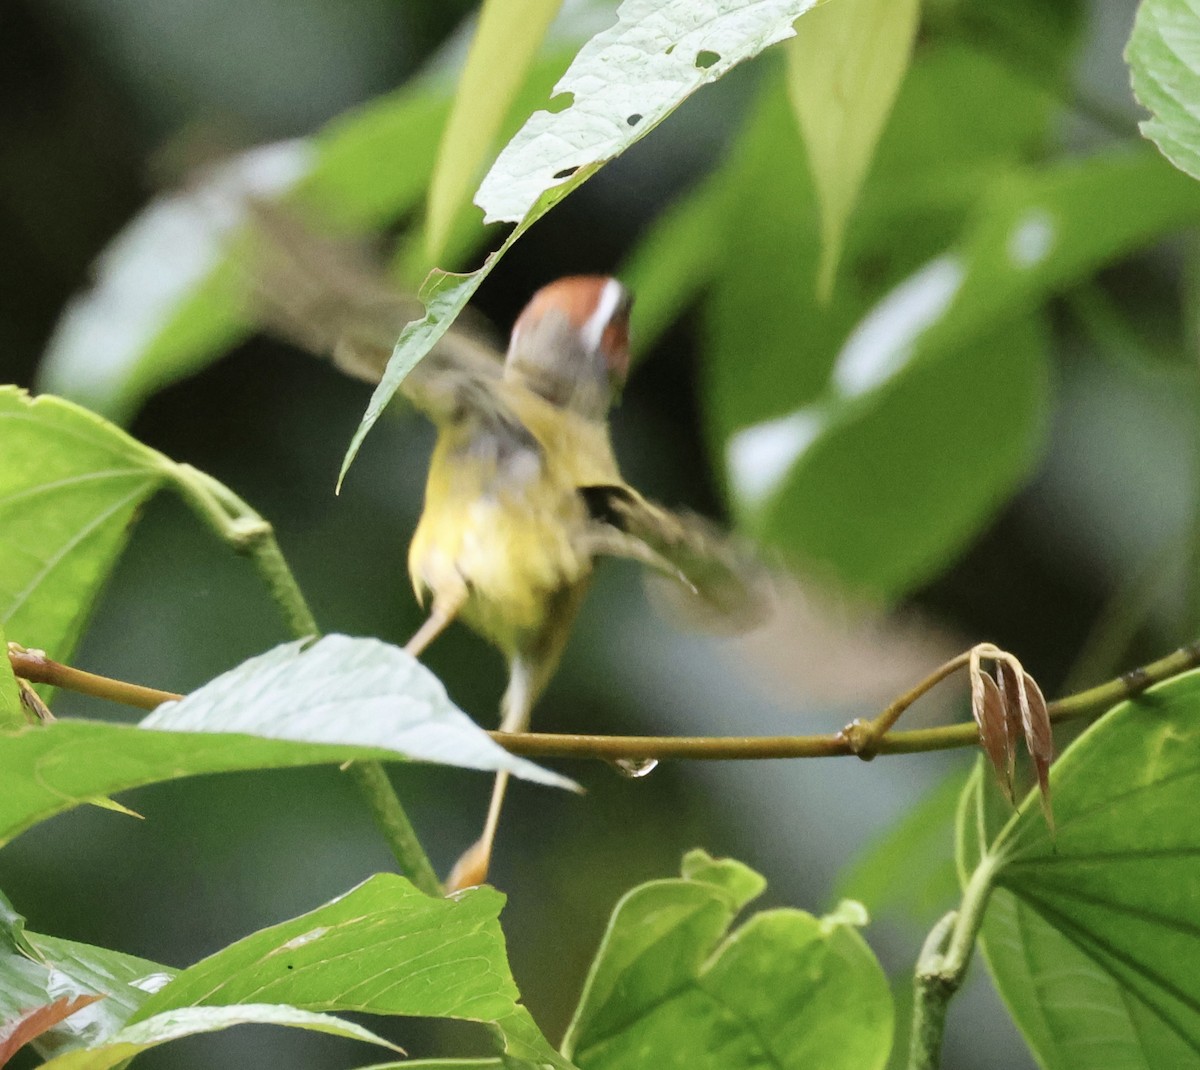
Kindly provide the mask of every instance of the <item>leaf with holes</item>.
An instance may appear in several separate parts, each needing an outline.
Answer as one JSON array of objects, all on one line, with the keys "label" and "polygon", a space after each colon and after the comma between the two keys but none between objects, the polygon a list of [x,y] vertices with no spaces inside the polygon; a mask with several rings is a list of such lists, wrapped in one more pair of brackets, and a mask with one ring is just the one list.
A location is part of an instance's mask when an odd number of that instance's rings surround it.
[{"label": "leaf with holes", "polygon": [[563,1045],[563,1051],[583,1070],[622,1070],[648,1066],[683,1067],[717,1065],[732,1070],[770,1065],[781,1069],[819,1066],[826,1070],[866,1070],[886,1064],[892,1033],[892,999],[881,967],[854,928],[866,920],[861,905],[848,903],[823,920],[796,910],[772,910],[755,915],[730,935],[728,929],[739,910],[763,889],[763,879],[737,861],[714,861],[697,850],[685,857],[681,879],[653,881],[632,890],[617,905]]},{"label": "leaf with holes", "polygon": [[32,398],[16,387],[0,387],[0,622],[9,638],[27,647],[45,649],[54,659],[68,660],[93,603],[126,541],[128,530],[141,505],[170,478],[173,466],[168,460],[95,415],[71,403],[52,397]]},{"label": "leaf with holes", "polygon": [[479,188],[476,201],[484,209],[486,222],[517,222],[526,218],[548,189],[578,185],[580,171],[591,172],[617,156],[656,127],[690,95],[772,44],[793,36],[792,23],[813,6],[814,0],[765,0],[733,2],[712,0],[624,0],[617,12],[617,23],[586,43],[554,89],[556,101],[565,101],[564,107],[536,112],[503,150]]},{"label": "leaf with holes", "polygon": [[1049,771],[1055,799],[1056,831],[1050,831],[1030,795],[1017,815],[1008,817],[997,793],[978,769],[964,794],[959,817],[959,868],[969,870],[986,850],[997,864],[997,894],[984,919],[983,946],[996,983],[1042,1065],[1060,1070],[1200,1066],[1200,933],[1195,920],[1200,896],[1200,828],[1179,816],[1190,811],[1200,789],[1200,673],[1190,672],[1114,708],[1067,749]]}]

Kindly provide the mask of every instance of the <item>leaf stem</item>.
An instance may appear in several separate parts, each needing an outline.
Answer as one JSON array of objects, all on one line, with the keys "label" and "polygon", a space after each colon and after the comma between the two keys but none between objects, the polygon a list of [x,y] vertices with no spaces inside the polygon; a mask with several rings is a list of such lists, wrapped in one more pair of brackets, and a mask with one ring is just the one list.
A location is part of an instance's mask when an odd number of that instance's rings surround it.
[{"label": "leaf stem", "polygon": [[[673,737],[489,732],[490,737],[510,752],[531,758],[741,760],[858,756],[848,728],[834,734],[744,737]],[[1052,723],[1098,715],[1124,699],[1200,665],[1200,643],[1195,643],[1110,681],[1047,704]],[[9,656],[16,676],[147,710],[182,697],[175,693],[146,688],[75,669],[10,643]],[[973,721],[938,727],[890,732],[876,742],[871,755],[903,754],[977,746],[979,730]],[[913,701],[931,687],[929,680],[945,678],[948,663],[884,710],[876,722],[892,713],[903,700]]]},{"label": "leaf stem", "polygon": [[[186,464],[175,464],[172,471],[182,496],[223,540],[237,553],[249,558],[282,614],[289,633],[296,638],[318,637],[318,625],[279,547],[272,525],[225,485],[208,474]],[[441,886],[382,764],[376,762],[354,762],[347,768],[403,873],[421,890],[434,896],[441,894]],[[182,696],[138,687],[117,698],[115,691],[101,696],[147,709]],[[91,680],[75,680],[77,684],[95,686],[100,679],[84,673]],[[72,687],[60,677],[59,686]]]},{"label": "leaf stem", "polygon": [[961,986],[967,970],[992,888],[1001,864],[1000,856],[988,854],[982,859],[969,880],[958,910],[950,912],[937,923],[927,936],[918,959],[914,976],[914,1001],[908,1070],[939,1070],[948,1003]]}]

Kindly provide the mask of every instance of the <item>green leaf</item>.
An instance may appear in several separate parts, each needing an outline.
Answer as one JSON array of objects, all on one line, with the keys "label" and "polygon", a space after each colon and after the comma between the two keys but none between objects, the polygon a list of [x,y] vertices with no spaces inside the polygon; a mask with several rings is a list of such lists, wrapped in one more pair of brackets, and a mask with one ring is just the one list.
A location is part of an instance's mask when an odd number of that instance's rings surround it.
[{"label": "green leaf", "polygon": [[1142,105],[1152,113],[1152,119],[1141,121],[1140,129],[1174,165],[1194,178],[1200,178],[1200,116],[1195,105],[1200,98],[1200,8],[1194,0],[1142,0],[1125,55],[1130,67],[1134,93]]},{"label": "green leaf", "polygon": [[1043,1066],[1074,1069],[1200,1066],[1200,938],[1195,912],[1200,901],[1200,828],[1179,816],[1190,811],[1200,786],[1200,673],[1190,672],[1118,706],[1090,728],[1057,761],[1050,772],[1057,832],[1050,833],[1032,794],[1006,823],[986,777],[977,773],[968,786],[960,813],[960,856],[965,867],[986,849],[999,864],[995,897],[985,918],[983,947],[998,987]]},{"label": "green leaf", "polygon": [[68,660],[93,603],[126,541],[128,529],[141,505],[171,476],[172,463],[85,409],[54,397],[31,398],[16,387],[0,387],[0,622],[9,638],[27,647],[42,649],[58,660]]},{"label": "green leaf", "polygon": [[727,933],[735,914],[764,887],[761,878],[742,865],[693,853],[685,861],[683,879],[654,881],[634,889],[617,905],[562,1049],[582,1069],[719,1065],[730,1070],[760,1066],[868,1070],[885,1064],[892,1031],[892,1002],[882,970],[853,927],[864,919],[861,906],[822,920],[792,909],[758,913],[732,934]]},{"label": "green leaf", "polygon": [[1027,472],[1038,451],[1045,400],[1043,344],[1027,312],[1062,287],[1171,230],[1200,219],[1200,192],[1149,152],[1122,152],[1025,174],[1004,175],[996,182],[959,250],[933,260],[886,295],[846,338],[829,374],[824,393],[802,408],[742,430],[729,441],[728,459],[735,502],[749,522],[802,558],[830,565],[850,584],[891,599],[938,572]]},{"label": "green leaf", "polygon": [[0,845],[42,820],[99,796],[182,777],[225,771],[292,767],[363,759],[386,760],[410,758],[478,769],[507,769],[517,776],[548,785],[572,786],[568,780],[504,751],[448,701],[441,683],[401,650],[376,641],[333,635],[301,653],[299,643],[286,644],[237,667],[177,703],[164,704],[138,727],[70,720],[0,734]]},{"label": "green leaf", "polygon": [[187,969],[143,1006],[133,1022],[180,1007],[235,1005],[244,1001],[284,1003],[309,1010],[340,1011],[471,1020],[496,1025],[511,1056],[568,1068],[569,1064],[555,1054],[518,1002],[519,994],[511,976],[498,917],[505,897],[489,887],[474,888],[450,898],[429,897],[398,875],[380,874],[313,911],[250,935]]},{"label": "green leaf", "polygon": [[622,153],[658,125],[689,95],[773,44],[793,36],[792,22],[814,5],[814,0],[769,0],[726,2],[715,0],[623,0],[616,25],[594,36],[581,50],[554,89],[557,98],[568,97],[565,108],[535,113],[502,151],[475,196],[488,222],[517,222],[526,218],[547,191],[561,185],[573,187],[581,169],[593,170]]},{"label": "green leaf", "polygon": [[[320,218],[329,227],[346,234],[367,234],[416,210],[425,195],[451,101],[445,78],[425,78],[336,119],[312,138],[257,147],[215,168],[185,191],[156,198],[108,247],[97,266],[98,281],[93,289],[75,299],[61,320],[40,371],[39,387],[73,398],[119,421],[127,420],[150,394],[203,368],[251,331],[242,312],[246,282],[229,252],[236,248],[247,197],[281,198]],[[533,65],[511,111],[524,114],[541,102],[568,59],[558,50]],[[478,221],[466,228],[455,223],[450,254],[456,259],[478,244],[484,231]],[[405,279],[422,279],[429,267],[422,242],[411,241],[404,269]],[[379,166],[385,160],[403,160],[403,166]]]},{"label": "green leaf", "polygon": [[311,644],[306,640],[286,643],[248,660],[178,702],[166,703],[142,720],[141,728],[186,732],[242,733],[269,739],[385,749],[408,758],[481,770],[507,770],[517,777],[548,785],[573,788],[573,782],[505,751],[451,701],[442,682],[407,651],[375,639],[330,634]]},{"label": "green leaf", "polygon": [[104,1042],[123,1027],[135,1010],[176,973],[171,968],[108,949],[29,932],[20,931],[21,946],[0,947],[0,1022],[9,1020],[26,1007],[40,1005],[62,996],[101,995],[101,1000],[59,1024],[35,1043],[39,1052],[46,1057]]},{"label": "green leaf", "polygon": [[869,168],[876,145],[908,67],[919,16],[919,0],[840,0],[817,8],[806,18],[787,47],[789,97],[804,138],[820,205],[822,241],[821,261],[818,273],[818,293],[822,300],[830,298],[840,257],[845,228]]},{"label": "green leaf", "polygon": [[458,81],[454,101],[439,144],[437,158],[429,186],[426,232],[428,261],[439,263],[454,219],[465,202],[482,163],[560,5],[560,0],[484,0],[464,69]]},{"label": "green leaf", "polygon": [[1200,1053],[1193,1044],[1183,1039],[1072,941],[1014,895],[1002,888],[993,891],[980,941],[989,968],[1012,1015],[1044,1070],[1157,1070],[1162,1067],[1183,1070],[1200,1067]]},{"label": "green leaf", "polygon": [[655,218],[648,231],[618,274],[636,296],[632,311],[630,336],[637,352],[642,355],[650,350],[665,331],[707,285],[718,270],[722,256],[721,244],[722,216],[728,209],[726,185],[719,174],[703,181]]},{"label": "green leaf", "polygon": [[274,1024],[360,1040],[397,1050],[396,1046],[358,1025],[335,1017],[272,1004],[244,1004],[236,1006],[205,1008],[189,1008],[168,1012],[126,1027],[100,1045],[63,1054],[42,1065],[50,1070],[108,1070],[145,1051],[174,1039],[222,1030],[239,1024]]},{"label": "green leaf", "polygon": [[27,723],[27,719],[21,697],[19,685],[7,656],[7,644],[2,626],[0,629],[0,654],[4,655],[0,660],[0,729],[20,727]]},{"label": "green leaf", "polygon": [[959,900],[959,882],[955,867],[954,836],[955,818],[967,775],[959,770],[943,778],[931,791],[863,851],[839,876],[833,900],[852,899],[862,903],[876,922],[884,916],[898,916],[927,929]]}]

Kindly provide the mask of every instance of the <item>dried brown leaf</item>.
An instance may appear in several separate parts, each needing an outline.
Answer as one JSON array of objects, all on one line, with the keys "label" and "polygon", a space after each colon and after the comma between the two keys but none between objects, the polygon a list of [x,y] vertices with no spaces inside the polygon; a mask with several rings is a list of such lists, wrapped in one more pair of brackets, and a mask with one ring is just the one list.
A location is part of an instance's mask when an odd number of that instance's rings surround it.
[{"label": "dried brown leaf", "polygon": [[990,675],[974,664],[972,670],[972,714],[979,728],[981,744],[996,773],[999,785],[1011,804],[1014,800],[1011,773],[1011,743],[1007,731],[1007,715],[1001,690]]},{"label": "dried brown leaf", "polygon": [[1005,731],[1009,744],[1007,773],[1010,783],[1014,780],[1017,751],[1017,741],[1024,729],[1019,696],[1020,690],[1019,680],[1014,664],[1006,658],[996,660],[996,673],[998,684],[1003,700],[1006,718]]}]

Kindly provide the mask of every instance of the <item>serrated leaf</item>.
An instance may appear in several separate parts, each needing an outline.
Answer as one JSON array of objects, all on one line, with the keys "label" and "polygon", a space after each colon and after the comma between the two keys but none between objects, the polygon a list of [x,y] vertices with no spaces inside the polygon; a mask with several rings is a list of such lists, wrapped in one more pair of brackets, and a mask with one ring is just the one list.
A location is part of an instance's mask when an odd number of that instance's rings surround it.
[{"label": "serrated leaf", "polygon": [[505,751],[451,701],[441,681],[404,649],[373,639],[330,634],[316,641],[287,642],[234,668],[178,702],[166,703],[142,720],[141,728],[185,732],[244,733],[269,739],[383,749],[408,758],[483,770],[507,770],[517,777],[544,784],[571,788],[573,782]]},{"label": "serrated leaf", "polygon": [[720,1065],[728,1070],[761,1066],[867,1070],[885,1065],[892,1032],[892,1001],[882,969],[852,926],[862,920],[861,907],[822,920],[792,909],[759,913],[730,935],[732,918],[763,885],[755,873],[733,862],[714,863],[693,853],[684,866],[691,877],[650,882],[629,892],[616,907],[562,1049],[581,1069]]},{"label": "serrated leaf", "polygon": [[1200,116],[1195,105],[1200,98],[1200,8],[1194,0],[1142,0],[1125,55],[1130,68],[1134,93],[1141,104],[1152,113],[1152,118],[1139,123],[1142,134],[1152,140],[1174,165],[1194,178],[1200,178]]},{"label": "serrated leaf", "polygon": [[402,877],[381,873],[316,910],[249,935],[179,974],[134,1016],[133,1022],[180,1007],[237,1005],[240,1001],[277,1002],[314,1010],[463,1019],[490,1023],[500,1030],[506,1050],[517,1060],[526,1058],[557,1067],[569,1067],[548,1045],[522,1006],[507,963],[504,939],[497,919],[505,897],[489,887],[474,888],[448,899],[427,896]]},{"label": "serrated leaf", "polygon": [[51,397],[32,398],[16,387],[0,387],[0,619],[8,638],[28,647],[43,649],[56,659],[68,660],[93,603],[126,541],[128,528],[141,505],[170,477],[172,463],[90,412],[62,399]]},{"label": "serrated leaf", "polygon": [[517,224],[501,247],[491,253],[476,272],[453,276],[434,270],[419,295],[426,306],[426,316],[405,326],[384,374],[349,445],[339,475],[339,487],[362,443],[410,370],[435,345],[506,252],[542,216],[608,162],[646,134],[697,89],[773,43],[792,35],[791,22],[811,6],[815,0],[667,0],[625,0],[618,12],[618,24],[587,42],[553,92],[574,94],[571,105],[559,112],[536,112],[500,154],[481,184],[475,202],[485,209],[485,222],[510,221]]},{"label": "serrated leaf", "polygon": [[439,263],[455,216],[468,199],[471,186],[552,20],[557,13],[561,0],[485,0],[441,139],[429,187],[426,229],[428,262]]},{"label": "serrated leaf", "polygon": [[244,1004],[235,1006],[186,1008],[167,1012],[125,1027],[101,1045],[63,1054],[42,1065],[50,1070],[109,1070],[145,1051],[174,1039],[218,1031],[241,1024],[267,1024],[297,1028],[374,1043],[395,1050],[401,1049],[361,1026],[332,1016],[271,1004]]},{"label": "serrated leaf", "polygon": [[819,6],[806,18],[787,47],[789,98],[802,132],[820,206],[822,246],[817,286],[821,300],[828,300],[840,260],[845,228],[868,170],[878,140],[907,70],[919,19],[919,0],[839,0]]},{"label": "serrated leaf", "polygon": [[[985,918],[984,949],[998,987],[1042,1064],[1054,1068],[1200,1066],[1200,978],[1193,966],[1200,958],[1200,929],[1195,925],[1200,894],[1200,832],[1193,822],[1178,820],[1200,792],[1200,674],[1192,671],[1113,709],[1066,750],[1049,771],[1055,800],[1056,830],[1049,830],[1031,795],[1007,823],[978,774],[965,792],[959,820],[960,858],[966,868],[986,849],[998,862],[997,886],[1013,896],[1016,905],[1000,896],[995,919]],[[1098,1033],[1112,1043],[1098,1046]]]}]

